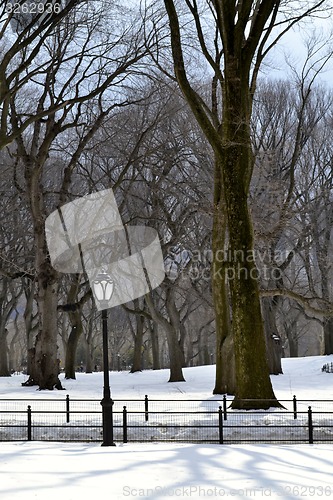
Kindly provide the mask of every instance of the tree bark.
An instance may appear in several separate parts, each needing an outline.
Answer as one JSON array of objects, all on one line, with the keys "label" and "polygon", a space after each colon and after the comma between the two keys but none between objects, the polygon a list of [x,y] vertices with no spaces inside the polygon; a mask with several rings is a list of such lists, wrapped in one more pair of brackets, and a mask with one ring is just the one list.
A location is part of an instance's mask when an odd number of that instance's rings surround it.
[{"label": "tree bark", "polygon": [[14,321],[14,326],[15,332],[10,342],[9,349],[9,368],[10,372],[15,371],[13,372],[18,372],[22,364],[22,354],[21,349],[17,349],[18,345],[17,341],[20,336],[20,329],[18,325],[18,319],[19,315],[16,311],[16,315]]},{"label": "tree bark", "polygon": [[[180,382],[185,381],[183,374],[182,368],[184,364],[184,354],[181,349],[176,328],[171,318],[169,322],[160,312],[155,309],[152,298],[149,293],[146,296],[146,302],[150,312],[152,319],[162,326],[166,334],[168,348],[170,372],[169,382]],[[171,305],[169,301],[169,309],[172,315],[173,314]],[[165,293],[169,293],[167,289]]]},{"label": "tree bark", "polygon": [[179,344],[176,331],[170,324],[166,329],[167,340],[168,346],[170,366],[170,373],[169,382],[181,382],[185,381],[183,374],[182,368],[184,363],[184,356]]},{"label": "tree bark", "polygon": [[75,370],[76,364],[76,356],[78,344],[80,337],[82,333],[82,325],[81,318],[79,312],[78,317],[79,318],[72,326],[71,331],[68,339],[65,357],[65,379],[76,379],[76,374]]},{"label": "tree bark", "polygon": [[24,322],[26,335],[27,347],[27,373],[30,379],[31,385],[37,384],[37,382],[32,383],[32,381],[35,381],[34,370],[34,354],[35,352],[33,340],[33,320],[34,318],[33,307],[35,292],[35,282],[23,280],[23,284],[25,293],[26,303],[24,313]]},{"label": "tree bark", "polygon": [[215,163],[214,190],[214,213],[212,237],[213,258],[212,279],[212,284],[215,314],[216,330],[216,363],[215,386],[212,394],[234,394],[235,390],[235,364],[233,344],[230,316],[229,293],[226,270],[223,264],[223,257],[226,249],[227,231],[227,223],[225,213],[225,206],[221,178],[221,166],[216,158]]},{"label": "tree bark", "polygon": [[8,331],[6,328],[1,328],[0,335],[0,377],[6,377],[10,376],[10,371],[8,361],[8,345],[7,341]]},{"label": "tree bark", "polygon": [[57,288],[57,274],[50,264],[45,261],[44,272],[38,272],[38,307],[39,329],[35,345],[35,353],[34,374],[40,390],[47,389],[47,390],[62,389],[61,383],[59,379],[59,365],[57,353],[57,339],[58,335],[57,314],[58,297]]},{"label": "tree bark", "polygon": [[136,332],[134,338],[134,346],[133,363],[131,368],[130,373],[134,373],[142,370],[142,349],[143,345],[144,325],[144,317],[141,315],[135,315],[136,328]]},{"label": "tree bark", "polygon": [[47,247],[44,221],[45,217],[44,210],[43,190],[40,184],[40,177],[42,174],[42,163],[37,165],[32,158],[26,156],[26,169],[25,173],[28,189],[34,231],[35,253],[35,261],[37,280],[38,333],[36,338],[34,350],[34,363],[33,372],[25,385],[31,385],[37,383],[40,390],[46,389],[50,390],[63,388],[59,379],[59,364],[57,352],[58,323],[58,314],[57,310],[58,302],[58,289],[59,275],[52,266],[50,262]]},{"label": "tree bark", "polygon": [[76,377],[75,371],[76,363],[76,354],[79,340],[82,334],[83,329],[82,322],[82,305],[78,302],[78,297],[80,278],[79,274],[72,277],[71,285],[67,294],[67,301],[69,305],[67,312],[68,312],[68,316],[71,327],[71,331],[68,337],[67,342],[65,356],[65,379],[75,379]]},{"label": "tree bark", "polygon": [[275,319],[275,302],[276,298],[266,297],[261,299],[262,305],[264,324],[266,343],[266,347],[267,357],[270,374],[278,375],[283,373],[281,361],[282,357],[282,342],[279,336]]},{"label": "tree bark", "polygon": [[324,337],[324,354],[327,355],[333,354],[333,319],[331,316],[330,318],[326,318],[324,321],[323,327]]},{"label": "tree bark", "polygon": [[3,276],[0,291],[0,376],[10,376],[9,360],[8,331],[6,327],[8,321],[16,306],[19,294],[16,293],[15,284],[7,277]]},{"label": "tree bark", "polygon": [[238,55],[225,54],[225,71],[222,126],[223,151],[220,157],[229,236],[228,257],[225,262],[231,296],[232,310],[232,327],[235,353],[236,383],[235,397],[231,407],[239,409],[256,408],[268,408],[272,406],[280,406],[274,395],[270,379],[266,355],[266,347],[259,295],[258,274],[254,259],[253,230],[248,207],[248,195],[253,166],[250,131],[251,99],[249,88],[249,75],[245,65],[241,64]]},{"label": "tree bark", "polygon": [[157,370],[161,369],[160,358],[159,346],[158,331],[158,326],[156,322],[152,321],[149,320],[149,327],[151,338],[152,355],[153,363],[153,370]]}]

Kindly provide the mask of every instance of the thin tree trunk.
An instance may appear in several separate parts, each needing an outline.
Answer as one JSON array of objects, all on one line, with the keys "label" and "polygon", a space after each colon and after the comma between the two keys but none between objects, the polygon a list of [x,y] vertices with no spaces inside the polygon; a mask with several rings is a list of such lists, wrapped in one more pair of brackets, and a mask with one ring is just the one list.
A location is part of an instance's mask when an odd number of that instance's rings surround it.
[{"label": "thin tree trunk", "polygon": [[80,312],[78,315],[78,321],[75,321],[75,324],[72,324],[72,328],[68,339],[66,352],[65,357],[65,379],[76,379],[75,366],[76,368],[76,356],[78,344],[80,337],[82,333],[82,324],[80,316]]},{"label": "thin tree trunk", "polygon": [[140,315],[135,315],[136,327],[136,332],[134,336],[134,348],[133,363],[130,372],[134,373],[142,370],[142,348],[143,344],[144,324],[144,317]]},{"label": "thin tree trunk", "polygon": [[148,294],[144,297],[146,297],[146,302],[148,306],[151,315],[154,321],[161,325],[164,330],[166,334],[168,348],[169,360],[170,373],[169,382],[180,382],[185,381],[182,370],[184,363],[184,355],[181,349],[178,337],[177,332],[170,318],[170,322],[160,313],[155,309],[151,296]]},{"label": "thin tree trunk", "polygon": [[184,356],[179,344],[177,333],[173,327],[170,324],[166,331],[169,355],[170,373],[169,382],[180,382],[185,381],[183,374],[182,368],[184,363]]},{"label": "thin tree trunk", "polygon": [[67,346],[65,356],[65,379],[75,379],[76,377],[75,371],[76,361],[76,356],[78,344],[80,338],[83,330],[82,321],[82,309],[77,302],[77,296],[79,288],[79,283],[80,279],[79,275],[75,275],[68,292],[67,297],[68,304],[76,304],[73,308],[68,310],[68,316],[71,327],[71,331],[67,341]]},{"label": "thin tree trunk", "polygon": [[298,339],[294,332],[291,331],[289,335],[287,335],[289,344],[289,356],[292,357],[298,357],[299,353]]},{"label": "thin tree trunk", "polygon": [[29,376],[29,384],[24,383],[23,385],[37,385],[36,378],[34,372],[34,356],[35,352],[33,338],[33,305],[35,293],[35,282],[24,282],[24,288],[25,292],[26,302],[24,313],[24,321],[26,337],[27,347],[27,373]]},{"label": "thin tree trunk", "polygon": [[[330,290],[331,284],[329,278],[328,266],[328,262],[330,262],[329,251],[328,252],[331,231],[327,231],[325,234],[326,238],[324,251],[321,252],[321,255],[317,253],[318,257],[320,261],[321,277],[321,281],[322,295],[323,299],[329,302],[331,297]],[[324,354],[327,355],[333,354],[333,318],[329,317],[324,319],[323,325],[324,345]]]},{"label": "thin tree trunk", "polygon": [[15,308],[16,302],[17,304],[18,295],[16,295],[15,285],[13,283],[8,277],[2,277],[2,283],[0,295],[0,376],[5,377],[10,375],[9,360],[9,356],[8,335],[8,331],[6,327],[8,321]]},{"label": "thin tree trunk", "polygon": [[21,361],[19,361],[19,357],[18,356],[16,347],[17,341],[20,336],[20,330],[18,324],[18,318],[19,316],[17,312],[14,321],[14,326],[15,332],[10,342],[9,349],[9,368],[10,372],[14,371],[18,371],[20,364],[21,366]]},{"label": "thin tree trunk", "polygon": [[333,318],[331,317],[326,319],[325,320],[323,325],[324,339],[324,354],[327,355],[333,354]]},{"label": "thin tree trunk", "polygon": [[170,377],[169,382],[180,381],[185,381],[182,370],[185,365],[185,356],[183,346],[184,332],[182,336],[182,327],[180,319],[180,314],[175,301],[174,292],[174,288],[170,287],[166,291],[166,307],[169,318],[170,327],[167,331],[167,335],[170,359]]},{"label": "thin tree trunk", "polygon": [[275,311],[276,306],[275,303],[276,298],[268,297],[261,298],[265,332],[267,357],[270,374],[278,375],[283,373],[281,361],[282,357],[282,343],[278,333],[277,327],[275,319],[276,318]]},{"label": "thin tree trunk", "polygon": [[[95,367],[93,367],[93,340],[92,342],[93,334],[93,321],[91,315],[88,321],[87,333],[84,338],[86,355],[86,373],[92,373],[93,369],[95,370]],[[96,367],[97,369],[97,364]]]},{"label": "thin tree trunk", "polygon": [[149,322],[149,328],[151,339],[152,354],[153,362],[153,370],[158,370],[161,368],[160,361],[159,343],[158,332],[158,327],[157,323],[151,320]]},{"label": "thin tree trunk", "polygon": [[6,377],[10,376],[10,371],[8,361],[8,345],[7,341],[8,331],[4,326],[1,327],[0,334],[0,377]]}]

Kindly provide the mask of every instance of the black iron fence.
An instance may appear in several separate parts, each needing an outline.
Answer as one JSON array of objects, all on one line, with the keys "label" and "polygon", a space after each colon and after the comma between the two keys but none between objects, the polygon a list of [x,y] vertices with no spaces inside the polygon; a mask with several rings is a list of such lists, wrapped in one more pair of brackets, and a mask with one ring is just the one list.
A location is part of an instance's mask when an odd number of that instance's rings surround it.
[{"label": "black iron fence", "polygon": [[[243,443],[316,443],[320,442],[333,443],[333,401],[323,400],[308,401],[293,399],[281,402],[285,408],[278,409],[247,411],[237,411],[230,408],[231,401],[226,398],[203,400],[163,400],[151,399],[146,396],[142,399],[132,400],[114,400],[113,409],[114,437],[116,442],[169,442],[230,444]],[[102,441],[102,416],[100,400],[74,399],[67,397],[59,399],[0,399],[0,441],[16,441],[29,440],[50,441],[97,442]]]}]

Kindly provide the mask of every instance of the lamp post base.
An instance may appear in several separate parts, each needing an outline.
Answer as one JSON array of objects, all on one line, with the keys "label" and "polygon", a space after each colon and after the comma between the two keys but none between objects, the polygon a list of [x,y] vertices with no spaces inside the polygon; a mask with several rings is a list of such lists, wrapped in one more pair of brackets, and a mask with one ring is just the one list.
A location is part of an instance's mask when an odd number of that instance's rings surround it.
[{"label": "lamp post base", "polygon": [[103,432],[103,441],[101,446],[116,446],[113,439],[113,413],[112,409],[113,405],[113,402],[111,398],[104,397],[101,402],[102,408]]}]

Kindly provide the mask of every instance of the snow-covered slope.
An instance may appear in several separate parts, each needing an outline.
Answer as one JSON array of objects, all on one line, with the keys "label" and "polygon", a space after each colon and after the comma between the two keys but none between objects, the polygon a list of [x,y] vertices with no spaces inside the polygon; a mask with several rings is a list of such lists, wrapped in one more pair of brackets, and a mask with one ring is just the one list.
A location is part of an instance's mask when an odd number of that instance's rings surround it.
[{"label": "snow-covered slope", "polygon": [[[267,497],[275,499],[333,498],[333,445],[294,445],[290,446],[242,445],[136,444],[121,444],[116,447],[104,448],[97,444],[21,442],[16,443],[0,443],[0,498],[14,500],[90,500],[100,496],[111,500],[187,498],[195,499],[210,498],[262,498]],[[118,399],[129,398],[141,398],[146,394],[155,399],[211,399],[214,382],[214,366],[184,369],[186,382],[168,384],[168,370],[150,371],[135,374],[121,373],[110,373],[110,379],[113,397]],[[320,372],[324,363],[333,362],[333,356],[282,360],[284,374],[272,377],[273,385],[278,399],[290,399],[295,393],[298,399],[333,399],[333,374]],[[102,373],[87,374],[78,374],[77,381],[63,381],[67,393],[74,398],[100,398],[103,384]],[[19,386],[24,376],[19,375],[0,379],[0,398],[23,397],[29,398],[64,397],[64,393],[54,391],[46,393]]]}]

